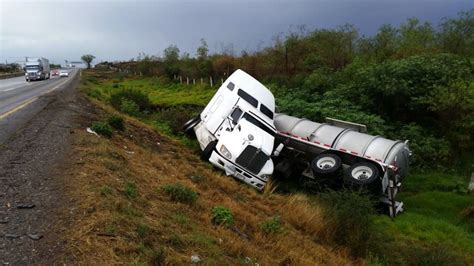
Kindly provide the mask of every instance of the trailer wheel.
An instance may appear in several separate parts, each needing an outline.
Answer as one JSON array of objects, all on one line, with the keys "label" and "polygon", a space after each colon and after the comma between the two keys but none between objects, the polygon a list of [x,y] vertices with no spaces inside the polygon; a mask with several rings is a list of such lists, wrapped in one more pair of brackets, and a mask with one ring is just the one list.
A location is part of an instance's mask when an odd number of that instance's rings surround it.
[{"label": "trailer wheel", "polygon": [[201,159],[205,161],[208,161],[217,144],[217,142],[219,141],[215,140],[211,142],[205,147],[206,148],[202,151],[201,155]]},{"label": "trailer wheel", "polygon": [[183,126],[183,129],[184,133],[190,137],[195,137],[194,130],[193,130],[196,125],[201,122],[201,120],[200,116],[196,116],[198,117],[195,117],[186,122]]},{"label": "trailer wheel", "polygon": [[311,167],[313,171],[314,172],[312,173],[325,175],[332,174],[338,171],[342,165],[340,157],[335,154],[327,153],[322,153],[317,156],[313,159],[311,163]]},{"label": "trailer wheel", "polygon": [[379,175],[379,171],[377,167],[371,163],[367,162],[357,162],[359,163],[355,163],[348,168],[347,172],[347,176],[349,183],[357,185],[367,185],[372,183],[378,179]]}]

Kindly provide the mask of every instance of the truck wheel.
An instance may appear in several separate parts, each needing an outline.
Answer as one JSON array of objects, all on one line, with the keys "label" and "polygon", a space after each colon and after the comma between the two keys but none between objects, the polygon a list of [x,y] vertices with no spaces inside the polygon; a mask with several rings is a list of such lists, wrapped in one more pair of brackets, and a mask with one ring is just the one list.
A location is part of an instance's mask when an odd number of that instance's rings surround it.
[{"label": "truck wheel", "polygon": [[371,163],[367,162],[357,162],[359,163],[355,163],[348,168],[346,178],[349,180],[347,180],[350,184],[361,185],[367,185],[372,183],[377,180],[379,176],[379,172],[378,168]]},{"label": "truck wheel", "polygon": [[205,161],[208,161],[217,144],[217,142],[219,141],[215,140],[211,142],[205,147],[206,148],[202,151],[201,155],[201,159]]},{"label": "truck wheel", "polygon": [[183,129],[184,133],[190,137],[195,137],[194,127],[201,122],[201,120],[200,116],[196,116],[198,117],[193,118],[185,123],[183,126]]},{"label": "truck wheel", "polygon": [[340,157],[335,154],[327,153],[322,153],[317,156],[312,160],[311,167],[314,174],[319,175],[317,174],[324,175],[333,174],[339,170],[342,164],[341,161]]}]

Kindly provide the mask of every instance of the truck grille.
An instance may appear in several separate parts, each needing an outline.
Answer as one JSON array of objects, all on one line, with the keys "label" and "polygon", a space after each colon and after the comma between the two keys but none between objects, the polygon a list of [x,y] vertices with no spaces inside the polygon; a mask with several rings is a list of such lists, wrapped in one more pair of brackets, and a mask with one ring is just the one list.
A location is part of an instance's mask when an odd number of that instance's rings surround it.
[{"label": "truck grille", "polygon": [[29,76],[35,76],[36,74],[32,72],[31,73],[30,71]]},{"label": "truck grille", "polygon": [[247,146],[240,156],[236,159],[236,163],[250,171],[250,172],[254,174],[258,174],[268,160],[270,158],[264,152],[260,150],[253,146]]}]

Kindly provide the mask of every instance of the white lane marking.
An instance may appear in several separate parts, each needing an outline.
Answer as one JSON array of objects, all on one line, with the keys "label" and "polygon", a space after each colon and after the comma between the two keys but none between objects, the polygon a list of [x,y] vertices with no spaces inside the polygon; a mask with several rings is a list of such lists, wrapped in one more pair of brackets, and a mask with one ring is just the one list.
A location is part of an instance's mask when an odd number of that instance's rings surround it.
[{"label": "white lane marking", "polygon": [[68,79],[67,79],[51,89],[47,91],[36,96],[30,98],[24,101],[17,106],[10,110],[2,114],[0,114],[0,120],[1,120],[10,115],[21,109],[38,99],[40,96],[51,92],[63,85],[70,80]]}]

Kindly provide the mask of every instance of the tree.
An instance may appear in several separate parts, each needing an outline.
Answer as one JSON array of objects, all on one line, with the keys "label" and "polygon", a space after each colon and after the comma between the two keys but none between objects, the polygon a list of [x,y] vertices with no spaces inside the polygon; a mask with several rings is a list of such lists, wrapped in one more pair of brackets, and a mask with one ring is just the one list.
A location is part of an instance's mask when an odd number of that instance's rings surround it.
[{"label": "tree", "polygon": [[164,61],[165,65],[164,69],[166,74],[169,78],[173,78],[175,76],[179,75],[180,71],[179,60],[179,55],[180,51],[178,47],[175,45],[169,45],[164,51]]},{"label": "tree", "polygon": [[205,39],[201,39],[201,47],[200,45],[197,49],[197,53],[198,59],[203,60],[207,58],[208,56],[209,49],[208,48],[207,41],[206,43]]},{"label": "tree", "polygon": [[87,67],[87,69],[90,69],[91,68],[91,64],[92,62],[95,58],[95,56],[90,54],[86,54],[81,57],[82,61],[84,61],[86,63]]},{"label": "tree", "polygon": [[464,12],[459,12],[459,17],[454,19],[444,18],[440,24],[439,41],[442,48],[446,51],[462,55],[472,55],[474,52],[474,9]]},{"label": "tree", "polygon": [[169,45],[164,51],[164,58],[165,62],[169,63],[172,62],[177,62],[179,59],[179,55],[180,51],[178,47],[175,45]]}]

